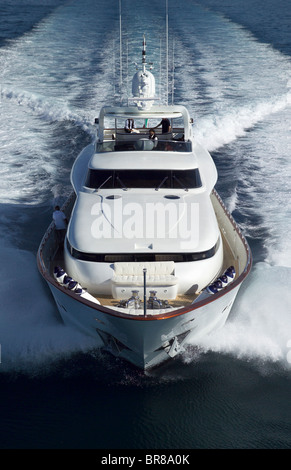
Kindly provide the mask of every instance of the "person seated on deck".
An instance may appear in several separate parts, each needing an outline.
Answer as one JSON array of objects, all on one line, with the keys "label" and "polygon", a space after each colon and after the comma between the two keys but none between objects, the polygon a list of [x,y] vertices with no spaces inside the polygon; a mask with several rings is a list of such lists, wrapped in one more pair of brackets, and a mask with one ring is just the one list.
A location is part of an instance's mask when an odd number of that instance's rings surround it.
[{"label": "person seated on deck", "polygon": [[154,129],[158,127],[162,126],[162,134],[168,133],[171,132],[171,127],[170,120],[167,118],[162,118],[161,122],[156,126],[155,127]]},{"label": "person seated on deck", "polygon": [[154,129],[150,129],[149,132],[149,139],[152,140],[157,141],[157,137],[155,133]]},{"label": "person seated on deck", "polygon": [[134,128],[134,120],[132,118],[128,118],[125,123],[125,125],[124,129],[126,133],[139,133],[139,131]]},{"label": "person seated on deck", "polygon": [[153,141],[154,145],[154,149],[157,145],[158,141],[158,139],[155,133],[154,129],[150,129],[149,132],[149,140]]}]

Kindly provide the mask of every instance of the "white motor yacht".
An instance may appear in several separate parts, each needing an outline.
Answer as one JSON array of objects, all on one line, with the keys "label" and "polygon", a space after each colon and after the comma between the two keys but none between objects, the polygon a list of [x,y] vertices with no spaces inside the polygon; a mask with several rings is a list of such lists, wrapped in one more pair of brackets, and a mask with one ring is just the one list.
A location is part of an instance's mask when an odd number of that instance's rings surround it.
[{"label": "white motor yacht", "polygon": [[103,107],[96,122],[97,134],[96,141],[85,148],[76,159],[71,174],[73,193],[63,207],[69,222],[63,248],[58,246],[54,222],[50,225],[40,245],[37,258],[39,270],[49,285],[64,323],[73,325],[96,339],[96,343],[112,353],[145,370],[181,353],[189,343],[193,344],[223,325],[226,321],[240,286],[251,269],[252,257],[246,240],[216,191],[217,171],[210,154],[195,139],[191,118],[186,107],[179,105],[160,105],[155,98],[155,82],[153,74],[146,67],[146,45],[144,39],[141,70],[134,75],[132,83],[132,96],[125,105]]}]

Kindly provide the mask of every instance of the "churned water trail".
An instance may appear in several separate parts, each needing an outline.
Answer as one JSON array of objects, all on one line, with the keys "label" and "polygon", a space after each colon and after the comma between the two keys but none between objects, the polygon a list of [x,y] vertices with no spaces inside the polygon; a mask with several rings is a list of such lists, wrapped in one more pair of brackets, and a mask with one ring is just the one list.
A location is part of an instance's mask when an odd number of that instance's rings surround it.
[{"label": "churned water trail", "polygon": [[[227,325],[220,331],[201,341],[202,350],[211,350],[223,353],[232,353],[235,357],[248,359],[278,361],[288,367],[288,342],[291,330],[289,277],[291,260],[290,244],[286,236],[290,229],[290,185],[291,167],[289,157],[291,149],[290,132],[291,103],[290,82],[291,66],[290,59],[268,45],[257,41],[250,32],[221,15],[198,7],[196,11],[195,29],[189,35],[190,27],[183,35],[183,25],[191,20],[181,14],[174,26],[180,34],[176,44],[178,50],[177,69],[183,70],[182,81],[187,85],[183,87],[177,78],[177,91],[187,104],[191,103],[194,114],[194,128],[197,139],[214,154],[219,173],[218,189],[231,212],[237,220],[253,246],[254,256],[254,270],[240,292]],[[186,353],[184,358],[188,360],[192,356]],[[185,67],[181,63],[186,56]]]}]

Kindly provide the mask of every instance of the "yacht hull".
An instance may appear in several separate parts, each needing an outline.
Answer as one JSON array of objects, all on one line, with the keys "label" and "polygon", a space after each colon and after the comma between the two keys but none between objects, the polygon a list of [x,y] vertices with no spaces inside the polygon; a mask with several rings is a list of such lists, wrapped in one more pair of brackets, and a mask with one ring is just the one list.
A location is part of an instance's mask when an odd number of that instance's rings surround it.
[{"label": "yacht hull", "polygon": [[161,316],[154,313],[145,315],[124,315],[120,316],[101,306],[81,301],[81,298],[73,294],[69,295],[50,282],[48,283],[58,308],[61,317],[64,323],[72,326],[95,338],[97,347],[101,347],[115,356],[125,359],[137,367],[145,370],[158,365],[182,352],[187,344],[197,345],[200,339],[221,327],[225,324],[238,291],[240,284],[216,298],[209,296],[203,301],[194,302],[189,308],[173,312]]}]

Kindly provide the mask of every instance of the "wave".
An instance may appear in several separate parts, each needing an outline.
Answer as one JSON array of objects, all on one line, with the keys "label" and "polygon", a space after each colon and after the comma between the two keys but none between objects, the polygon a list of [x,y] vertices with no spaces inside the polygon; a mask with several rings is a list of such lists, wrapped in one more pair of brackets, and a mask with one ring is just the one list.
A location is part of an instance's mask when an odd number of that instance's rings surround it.
[{"label": "wave", "polygon": [[256,125],[270,116],[283,110],[291,104],[291,93],[287,93],[274,101],[271,97],[268,101],[262,103],[248,104],[248,106],[244,106],[232,109],[228,114],[220,116],[219,115],[202,118],[196,126],[195,134],[197,139],[203,145],[210,151],[216,150],[244,136],[248,130],[252,129]]},{"label": "wave", "polygon": [[[102,57],[102,52],[95,53],[95,43],[90,49],[84,47],[72,48],[75,24],[68,22],[69,28],[64,28],[66,21],[66,15],[74,17],[73,5],[67,5],[44,18],[34,30],[15,40],[11,44],[0,49],[1,70],[0,107],[2,112],[0,117],[1,135],[0,201],[4,204],[38,204],[51,197],[47,191],[50,187],[55,198],[59,196],[61,185],[69,186],[69,172],[72,161],[84,145],[95,138],[94,120],[99,103],[108,93],[107,83],[111,82],[112,69]],[[96,39],[97,43],[101,34],[97,27]],[[103,77],[105,83],[96,78],[96,73]],[[44,181],[47,183],[43,191]]]},{"label": "wave", "polygon": [[[200,354],[209,351],[225,354],[229,354],[241,360],[251,361],[262,366],[276,363],[287,370],[291,369],[290,353],[291,335],[291,319],[290,315],[291,303],[291,296],[289,285],[290,268],[273,266],[265,262],[257,263],[243,289],[243,293],[235,302],[230,318],[223,328],[200,341],[198,347]],[[200,359],[196,352],[192,353],[190,348],[184,355],[184,360],[190,362]]]},{"label": "wave", "polygon": [[91,119],[84,114],[83,116],[79,113],[75,112],[69,108],[68,103],[59,101],[59,104],[55,98],[53,100],[38,96],[28,91],[24,90],[10,89],[3,86],[1,89],[1,100],[8,100],[18,106],[24,107],[33,112],[33,115],[49,122],[62,121],[68,120],[77,125],[94,137],[95,133],[93,129],[93,125]]},{"label": "wave", "polygon": [[0,250],[1,262],[0,270],[1,274],[3,293],[1,304],[0,329],[1,357],[1,372],[38,372],[61,357],[68,356],[77,351],[87,351],[96,347],[96,342],[80,333],[73,328],[65,327],[57,316],[57,309],[52,299],[48,294],[36,268],[35,256],[28,251],[17,249],[6,240],[4,244],[2,239]]},{"label": "wave", "polygon": [[65,0],[43,0],[41,3],[34,0],[20,0],[16,2],[13,0],[0,0],[1,15],[0,18],[0,29],[1,33],[0,38],[0,48],[7,45],[11,44],[15,39],[20,37],[37,27],[37,25],[47,17],[58,7],[63,4]]},{"label": "wave", "polygon": [[227,0],[220,0],[218,3],[217,0],[195,0],[195,3],[199,3],[203,8],[207,8],[214,12],[227,18],[251,32],[257,40],[270,45],[286,55],[290,55],[290,4],[288,0],[281,0],[274,6],[273,0],[266,0],[264,3],[264,10],[262,15],[261,6],[258,1],[248,0],[239,0],[231,3]]}]

